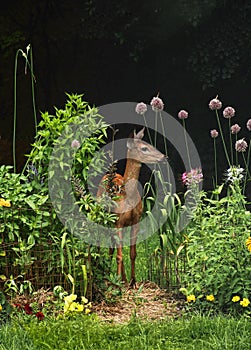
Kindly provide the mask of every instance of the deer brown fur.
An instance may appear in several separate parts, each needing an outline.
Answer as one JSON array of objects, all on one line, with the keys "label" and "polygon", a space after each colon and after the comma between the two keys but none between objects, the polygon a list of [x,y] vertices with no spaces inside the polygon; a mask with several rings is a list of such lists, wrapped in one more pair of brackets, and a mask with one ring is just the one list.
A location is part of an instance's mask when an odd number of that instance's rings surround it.
[{"label": "deer brown fur", "polygon": [[[136,134],[134,131],[134,138],[129,138],[127,141],[127,159],[125,171],[123,177],[119,174],[116,174],[112,181],[115,186],[117,193],[115,194],[117,198],[113,212],[117,214],[118,218],[116,224],[118,238],[117,249],[117,272],[124,282],[127,282],[123,261],[122,249],[123,247],[123,228],[127,226],[131,226],[130,243],[131,275],[130,286],[135,286],[135,270],[136,248],[137,236],[139,229],[139,224],[143,209],[141,197],[138,188],[138,180],[142,162],[143,163],[152,164],[165,160],[165,156],[155,148],[146,142],[142,140],[144,133],[144,128]],[[107,174],[102,179],[98,189],[97,196],[101,196],[104,191],[107,190]],[[114,246],[110,250],[110,255],[113,256]]]}]

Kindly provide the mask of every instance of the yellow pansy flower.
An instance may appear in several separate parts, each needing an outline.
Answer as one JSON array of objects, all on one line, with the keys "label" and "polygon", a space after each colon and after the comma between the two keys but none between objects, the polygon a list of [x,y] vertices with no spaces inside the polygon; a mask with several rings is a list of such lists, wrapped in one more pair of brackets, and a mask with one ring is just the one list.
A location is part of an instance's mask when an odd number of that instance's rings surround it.
[{"label": "yellow pansy flower", "polygon": [[187,302],[195,302],[196,300],[196,299],[195,295],[191,294],[193,295],[188,295],[187,298]]},{"label": "yellow pansy flower", "polygon": [[249,237],[246,241],[246,246],[250,253],[251,253],[251,237]]},{"label": "yellow pansy flower", "polygon": [[11,205],[10,201],[6,200],[2,198],[0,198],[0,206],[8,207],[12,206]]},{"label": "yellow pansy flower", "polygon": [[238,302],[240,299],[240,297],[238,296],[233,296],[232,301],[234,302]]},{"label": "yellow pansy flower", "polygon": [[81,298],[82,303],[87,304],[88,303],[88,299],[83,296]]},{"label": "yellow pansy flower", "polygon": [[3,308],[1,304],[0,305],[0,312],[1,312]]},{"label": "yellow pansy flower", "polygon": [[207,301],[213,302],[215,299],[216,298],[212,295],[207,295],[206,298]]},{"label": "yellow pansy flower", "polygon": [[250,303],[249,299],[248,298],[244,298],[242,299],[244,300],[240,301],[240,305],[244,307],[247,307]]}]

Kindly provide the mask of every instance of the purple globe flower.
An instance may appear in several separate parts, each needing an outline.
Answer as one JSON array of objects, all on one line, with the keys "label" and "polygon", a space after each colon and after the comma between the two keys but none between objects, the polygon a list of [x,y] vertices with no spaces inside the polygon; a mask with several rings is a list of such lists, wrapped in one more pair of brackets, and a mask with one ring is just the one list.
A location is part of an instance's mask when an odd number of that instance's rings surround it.
[{"label": "purple globe flower", "polygon": [[178,118],[181,119],[187,119],[188,117],[188,112],[185,110],[180,110],[178,114]]},{"label": "purple globe flower", "polygon": [[229,106],[230,107],[226,107],[223,111],[223,116],[228,119],[232,118],[235,114],[235,110],[234,108]]},{"label": "purple globe flower", "polygon": [[135,110],[137,114],[142,115],[146,113],[147,109],[147,105],[145,103],[141,102],[137,104]]},{"label": "purple globe flower", "polygon": [[235,144],[235,148],[237,152],[245,152],[248,146],[246,141],[243,139],[239,139],[241,140],[237,140]]},{"label": "purple globe flower", "polygon": [[241,131],[241,127],[237,124],[235,124],[231,126],[231,132],[232,134],[236,134],[239,133],[240,129]]},{"label": "purple globe flower", "polygon": [[246,125],[248,130],[251,131],[251,119],[248,120]]},{"label": "purple globe flower", "polygon": [[217,138],[219,133],[218,132],[216,129],[214,129],[210,131],[211,137],[213,138]]},{"label": "purple globe flower", "polygon": [[213,99],[209,102],[209,108],[212,110],[217,110],[221,109],[222,105],[222,103],[217,97]]},{"label": "purple globe flower", "polygon": [[150,105],[152,106],[152,110],[156,112],[159,112],[163,110],[164,108],[164,104],[162,100],[162,99],[157,96],[158,97],[153,97],[152,101],[151,99]]},{"label": "purple globe flower", "polygon": [[74,148],[79,149],[80,147],[80,142],[78,140],[74,139],[71,143],[71,147]]}]

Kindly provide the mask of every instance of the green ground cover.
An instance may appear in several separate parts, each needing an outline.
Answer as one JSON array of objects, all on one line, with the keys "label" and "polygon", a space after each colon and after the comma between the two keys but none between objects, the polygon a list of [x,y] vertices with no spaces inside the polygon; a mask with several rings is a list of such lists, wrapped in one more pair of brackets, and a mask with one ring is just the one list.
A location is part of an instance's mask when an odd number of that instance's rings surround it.
[{"label": "green ground cover", "polygon": [[62,349],[79,349],[83,350],[100,349],[120,350],[137,349],[152,349],[187,350],[192,349],[205,350],[209,349],[218,350],[230,349],[237,350],[246,350],[251,349],[251,340],[250,338],[251,326],[250,320],[242,318],[238,319],[233,318],[221,317],[210,318],[203,316],[193,316],[189,318],[182,317],[176,320],[169,319],[153,322],[147,322],[134,318],[128,324],[110,324],[104,323],[96,319],[95,315],[89,316],[83,316],[72,319],[64,319],[40,321],[22,321],[18,322],[14,320],[9,324],[5,325],[0,328],[0,350]]}]

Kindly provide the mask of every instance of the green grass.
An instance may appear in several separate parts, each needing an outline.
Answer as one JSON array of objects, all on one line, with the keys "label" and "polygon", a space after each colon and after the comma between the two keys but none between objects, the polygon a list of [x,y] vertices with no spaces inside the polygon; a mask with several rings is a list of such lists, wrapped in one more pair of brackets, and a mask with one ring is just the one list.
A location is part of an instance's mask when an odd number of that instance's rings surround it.
[{"label": "green grass", "polygon": [[33,321],[19,323],[14,321],[10,324],[0,327],[0,350],[31,350],[57,349],[64,350],[68,349],[95,350],[103,349],[112,350],[126,350],[130,349],[145,350],[156,350],[160,349],[171,350],[188,350],[192,349],[199,350],[232,350],[246,350],[251,349],[251,321],[243,318],[239,319],[222,317],[212,318],[208,318],[201,316],[194,316],[190,318],[181,318],[177,320],[166,319],[166,321],[152,322],[144,322],[137,319],[133,319],[127,324],[120,325],[103,323],[94,317],[79,317],[75,319],[45,320],[38,322]]}]

